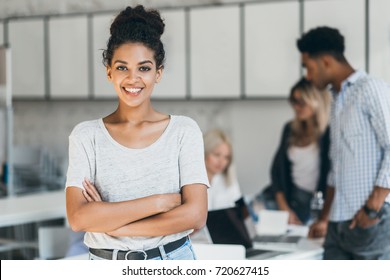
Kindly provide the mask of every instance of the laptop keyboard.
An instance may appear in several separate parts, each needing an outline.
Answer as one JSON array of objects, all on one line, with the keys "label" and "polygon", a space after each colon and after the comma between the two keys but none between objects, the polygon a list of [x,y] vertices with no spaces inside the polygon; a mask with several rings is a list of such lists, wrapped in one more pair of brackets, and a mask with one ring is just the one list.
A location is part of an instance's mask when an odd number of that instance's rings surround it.
[{"label": "laptop keyboard", "polygon": [[288,253],[287,252],[277,251],[265,250],[259,249],[255,249],[251,248],[246,250],[246,258],[249,259],[265,259],[273,257],[284,254]]},{"label": "laptop keyboard", "polygon": [[301,236],[297,236],[279,235],[263,235],[259,236],[255,236],[253,240],[255,242],[274,243],[297,243],[301,238]]},{"label": "laptop keyboard", "polygon": [[246,257],[248,258],[254,256],[259,255],[270,252],[273,252],[269,250],[253,249],[249,249],[247,250],[246,251]]}]

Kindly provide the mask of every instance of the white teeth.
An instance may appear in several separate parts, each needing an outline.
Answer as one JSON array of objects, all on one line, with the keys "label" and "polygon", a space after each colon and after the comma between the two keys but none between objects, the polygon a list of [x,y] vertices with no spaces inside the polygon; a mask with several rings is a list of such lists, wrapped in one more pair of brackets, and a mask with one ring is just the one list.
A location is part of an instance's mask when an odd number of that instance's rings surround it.
[{"label": "white teeth", "polygon": [[125,90],[131,93],[137,93],[141,91],[141,88],[125,88]]}]

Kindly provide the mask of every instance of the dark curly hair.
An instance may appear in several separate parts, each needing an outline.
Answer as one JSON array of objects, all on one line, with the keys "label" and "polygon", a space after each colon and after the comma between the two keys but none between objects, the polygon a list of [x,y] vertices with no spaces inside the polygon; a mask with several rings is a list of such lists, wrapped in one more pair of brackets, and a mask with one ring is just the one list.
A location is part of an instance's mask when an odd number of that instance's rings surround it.
[{"label": "dark curly hair", "polygon": [[309,30],[307,33],[303,34],[301,38],[297,40],[297,47],[301,53],[308,53],[312,57],[316,57],[323,54],[328,54],[333,56],[337,60],[341,62],[345,62],[346,60],[344,56],[345,45],[344,44],[344,38],[337,29],[332,28],[324,26]]},{"label": "dark curly hair", "polygon": [[111,35],[107,43],[107,49],[103,51],[103,64],[107,66],[111,65],[113,55],[116,49],[122,45],[130,42],[137,43],[141,43],[150,49],[154,51],[154,56],[157,68],[163,67],[165,57],[165,53],[161,37],[164,31],[165,25],[158,11],[153,9],[147,10],[141,5],[137,5],[135,8],[128,7],[120,12],[113,21],[110,28],[110,33]]}]

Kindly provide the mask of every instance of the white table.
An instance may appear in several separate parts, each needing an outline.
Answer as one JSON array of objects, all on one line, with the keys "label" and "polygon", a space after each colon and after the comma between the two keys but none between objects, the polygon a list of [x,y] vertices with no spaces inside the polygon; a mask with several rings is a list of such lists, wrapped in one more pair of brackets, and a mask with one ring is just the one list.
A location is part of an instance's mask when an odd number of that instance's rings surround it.
[{"label": "white table", "polygon": [[[6,197],[0,199],[0,227],[6,227],[51,220],[63,218],[66,218],[65,195],[64,189],[58,191],[46,192],[21,196]],[[37,248],[38,246],[37,242],[33,241],[23,241],[4,239],[0,239],[0,252],[8,251],[13,249],[22,248]]]},{"label": "white table", "polygon": [[65,196],[65,190],[60,190],[58,191],[46,192],[42,193],[11,197],[1,198],[0,201],[0,227],[13,226],[23,224],[43,221],[66,217]]},{"label": "white table", "polygon": [[309,227],[300,225],[288,225],[288,235],[295,235],[302,236],[302,239],[296,244],[288,244],[280,243],[282,244],[272,243],[263,243],[254,242],[254,247],[257,249],[271,250],[278,251],[288,251],[289,253],[277,256],[271,259],[291,259],[295,260],[316,259],[322,259],[323,251],[324,251],[322,245],[324,241],[324,238],[312,239],[307,238]]},{"label": "white table", "polygon": [[288,251],[288,253],[269,258],[272,259],[299,260],[305,260],[322,259],[323,253],[323,248],[322,246],[323,242],[323,238],[319,239],[309,239],[305,237],[298,242],[296,247],[274,244],[255,244],[254,248],[260,249],[278,251]]}]

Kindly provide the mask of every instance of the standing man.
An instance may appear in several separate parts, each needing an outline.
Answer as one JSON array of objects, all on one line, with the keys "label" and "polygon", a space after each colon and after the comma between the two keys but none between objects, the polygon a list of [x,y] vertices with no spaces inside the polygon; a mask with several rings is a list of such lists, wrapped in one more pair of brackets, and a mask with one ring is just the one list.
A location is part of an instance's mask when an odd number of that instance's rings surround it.
[{"label": "standing man", "polygon": [[307,71],[307,79],[320,89],[330,86],[334,99],[331,112],[330,128],[331,132],[331,141],[330,156],[332,165],[328,180],[327,194],[324,208],[319,219],[310,228],[309,237],[315,237],[326,236],[324,246],[324,259],[390,259],[390,124],[390,89],[389,85],[368,75],[363,71],[353,69],[344,56],[344,38],[337,29],[326,27],[318,27],[307,32],[296,42],[301,55],[303,65]]}]

